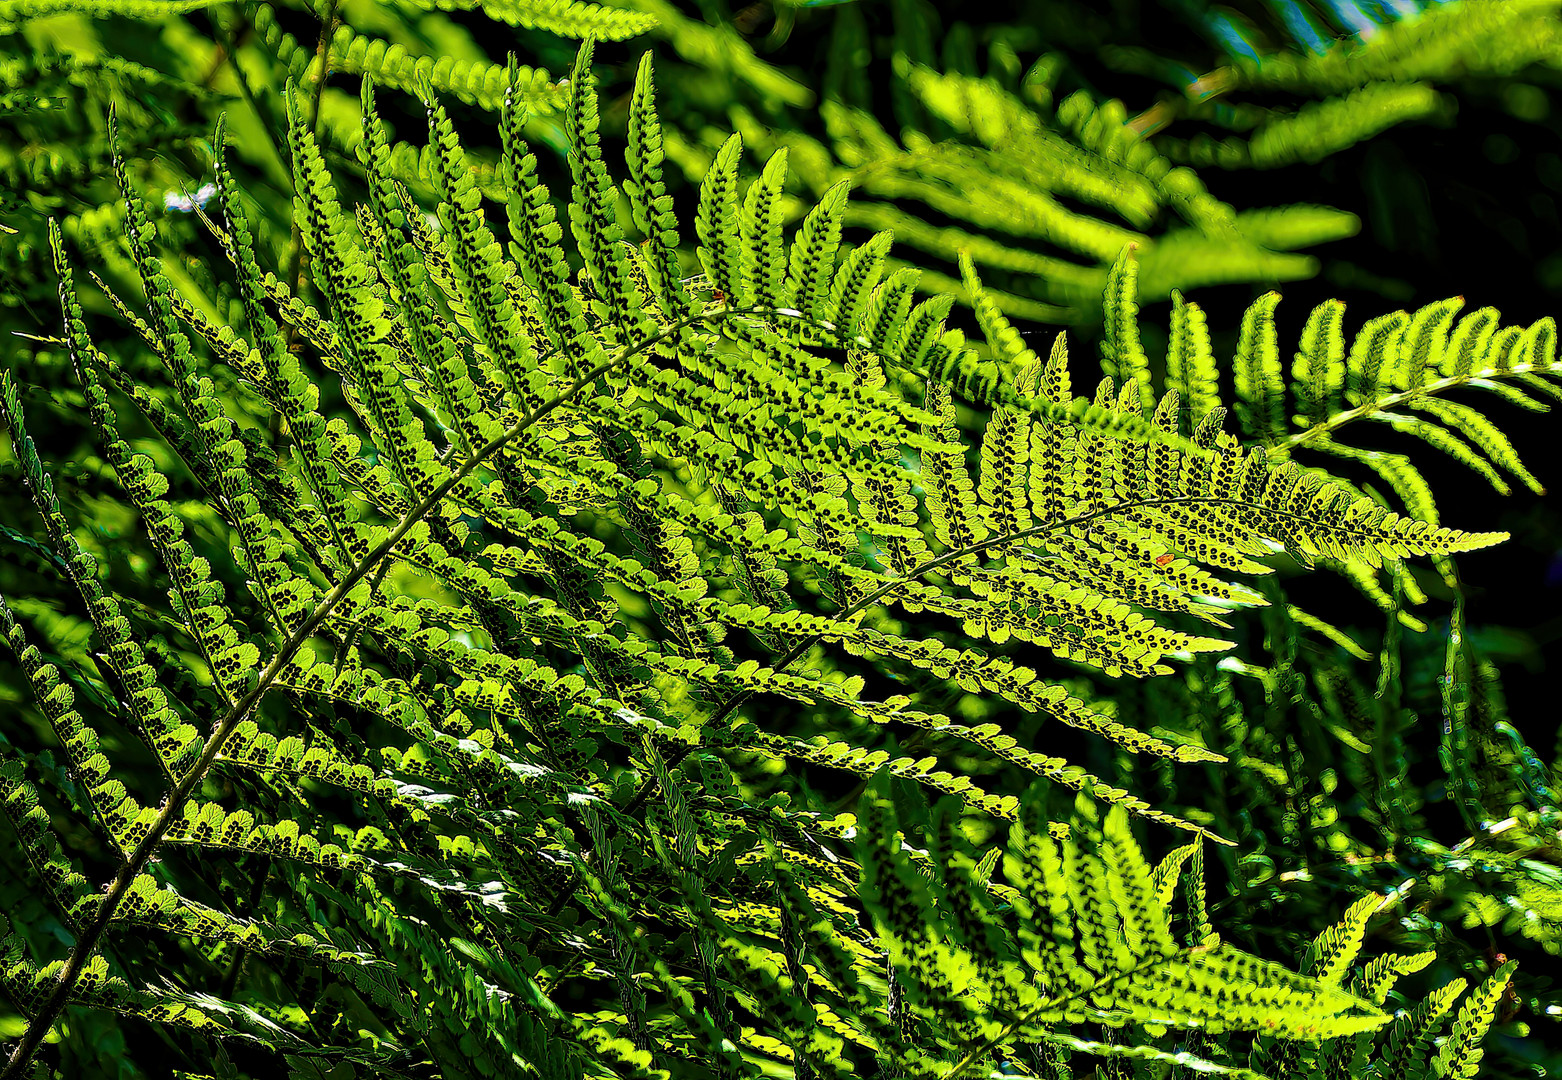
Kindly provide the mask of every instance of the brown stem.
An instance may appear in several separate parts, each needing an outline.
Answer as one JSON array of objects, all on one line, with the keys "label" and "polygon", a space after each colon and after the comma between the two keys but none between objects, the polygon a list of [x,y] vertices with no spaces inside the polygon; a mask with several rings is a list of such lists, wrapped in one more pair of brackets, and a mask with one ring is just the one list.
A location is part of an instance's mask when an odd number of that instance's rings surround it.
[{"label": "brown stem", "polygon": [[122,900],[147,864],[234,730],[253,712],[292,658],[348,593],[392,551],[434,506],[483,463],[546,416],[617,367],[696,324],[733,316],[782,314],[769,308],[740,308],[693,315],[594,367],[478,450],[406,512],[389,534],[336,585],[283,643],[253,688],[231,707],[213,731],[194,765],[173,787],[145,837],[130,854],[92,918],[83,927],[52,989],[40,1005],[0,1074],[0,1080],[17,1080],[64,1008],[70,994]]}]

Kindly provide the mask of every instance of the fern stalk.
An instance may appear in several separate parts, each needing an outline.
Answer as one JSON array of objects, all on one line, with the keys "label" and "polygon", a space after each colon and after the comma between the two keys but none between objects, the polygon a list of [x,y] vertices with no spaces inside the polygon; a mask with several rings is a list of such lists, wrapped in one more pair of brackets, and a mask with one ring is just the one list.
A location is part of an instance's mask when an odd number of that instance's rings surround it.
[{"label": "fern stalk", "polygon": [[1270,460],[1284,460],[1291,450],[1323,438],[1353,422],[1421,398],[1432,397],[1478,380],[1500,376],[1534,375],[1555,373],[1555,366],[1529,362],[1505,368],[1489,368],[1447,376],[1401,391],[1379,397],[1333,415],[1266,448]]},{"label": "fern stalk", "polygon": [[557,395],[532,410],[469,457],[405,513],[384,539],[353,567],[283,643],[250,691],[232,705],[220,721],[193,766],[174,786],[146,835],[127,858],[93,917],[82,928],[52,990],[38,1008],[0,1074],[0,1080],[18,1080],[66,1004],[71,993],[118,908],[213,763],[236,728],[251,714],[294,656],[337,606],[447,494],[484,462],[594,382],[630,360],[702,322],[736,316],[786,316],[786,312],[763,308],[736,308],[693,315],[588,370]]}]

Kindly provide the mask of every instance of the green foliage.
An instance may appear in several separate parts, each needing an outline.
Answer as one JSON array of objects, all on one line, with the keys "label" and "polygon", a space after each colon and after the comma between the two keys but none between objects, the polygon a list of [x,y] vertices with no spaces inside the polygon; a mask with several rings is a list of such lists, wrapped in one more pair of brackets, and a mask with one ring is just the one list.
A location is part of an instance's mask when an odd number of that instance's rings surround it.
[{"label": "green foliage", "polygon": [[[911,1012],[939,1026],[931,1042],[950,1046],[959,1060],[949,1069],[918,1068],[930,1075],[961,1075],[995,1054],[1000,1059],[1014,1052],[1013,1043],[1047,1042],[1054,1028],[1093,1021],[1114,1028],[1132,1025],[1191,1027],[1217,1036],[1228,1030],[1261,1030],[1333,1040],[1381,1026],[1388,1018],[1327,980],[1310,981],[1250,955],[1208,941],[1182,948],[1172,937],[1168,908],[1155,896],[1150,869],[1129,832],[1126,814],[1115,809],[1102,826],[1090,802],[1081,801],[1062,841],[1054,840],[1039,812],[1044,799],[1035,797],[1010,835],[1004,886],[965,877],[975,864],[960,848],[957,815],[941,814],[935,871],[939,904],[935,909],[924,877],[898,845],[894,822],[865,815],[864,894]],[[988,889],[1012,905],[1018,925],[1011,938],[994,913]]]},{"label": "green foliage", "polygon": [[[993,24],[985,63],[978,60],[965,23],[950,25],[924,0],[893,0],[887,32],[876,32],[853,5],[778,4],[773,40],[807,17],[828,42],[820,136],[795,111],[814,102],[810,89],[767,62],[732,24],[709,25],[663,0],[490,0],[403,0],[395,13],[351,0],[223,5],[196,19],[206,5],[178,0],[86,6],[71,0],[9,0],[0,22],[20,32],[6,62],[7,121],[28,153],[0,166],[52,195],[67,236],[102,237],[111,205],[103,115],[109,99],[138,110],[124,153],[176,199],[203,187],[194,149],[207,128],[190,117],[233,111],[247,161],[274,191],[254,195],[272,214],[287,186],[283,149],[277,142],[287,81],[309,88],[323,154],[350,161],[359,136],[352,96],[326,87],[326,75],[362,76],[415,96],[424,80],[443,95],[494,112],[508,95],[525,104],[531,140],[564,151],[565,54],[548,36],[616,41],[647,35],[663,40],[678,63],[664,65],[664,81],[677,88],[678,118],[664,142],[683,179],[701,182],[731,126],[766,160],[782,146],[792,151],[790,180],[772,211],[795,218],[846,179],[860,192],[842,224],[872,232],[888,229],[917,254],[926,291],[971,300],[955,272],[958,253],[966,250],[996,287],[992,298],[1011,316],[1065,323],[1093,317],[1108,268],[1126,244],[1138,244],[1146,297],[1231,282],[1273,283],[1313,276],[1320,261],[1306,250],[1354,235],[1357,217],[1323,205],[1228,202],[1211,193],[1217,170],[1316,163],[1405,122],[1447,122],[1456,94],[1476,81],[1556,59],[1555,6],[1548,1],[1444,3],[1347,39],[1323,54],[1266,44],[1258,28],[1200,3],[1184,4],[1184,18],[1231,49],[1233,61],[1193,78],[1185,60],[1111,46],[1102,59],[1123,73],[1173,81],[1178,91],[1137,112],[1088,88],[1068,90],[1069,57],[1054,48],[1025,68],[1018,51],[1037,45],[1035,20]],[[166,45],[122,56],[101,25],[169,24]],[[394,141],[390,161],[396,178],[426,193],[432,165],[410,142]],[[893,125],[886,124],[860,69],[864,57],[888,56]],[[541,66],[510,63],[495,43],[517,35],[549,60]],[[1090,5],[1055,3],[1039,18],[1050,28],[1090,17]],[[38,270],[48,244],[36,233],[25,247]],[[474,179],[492,194],[495,162],[487,158]],[[315,38],[297,32],[300,13],[320,21]],[[942,58],[932,45],[948,29]]]},{"label": "green foliage", "polygon": [[[1312,277],[1321,264],[1308,250],[1355,235],[1357,217],[1325,205],[1222,200],[1219,170],[1313,165],[1403,123],[1447,124],[1457,100],[1438,87],[1460,90],[1558,58],[1555,5],[1548,2],[1436,4],[1360,32],[1321,54],[1264,43],[1252,25],[1202,1],[1165,5],[1233,49],[1233,61],[1196,76],[1186,60],[1140,47],[1105,46],[1099,59],[1121,73],[1174,82],[1176,91],[1137,111],[1096,91],[1065,46],[1101,5],[1045,4],[1030,19],[996,20],[980,30],[987,55],[979,59],[973,34],[936,4],[899,0],[887,33],[849,9],[834,23],[822,113],[826,136],[784,129],[738,103],[728,108],[729,119],[761,153],[788,146],[811,197],[846,178],[862,193],[847,222],[871,230],[891,229],[928,270],[932,259],[953,265],[964,250],[997,286],[993,299],[1008,315],[1047,322],[1093,321],[1107,271],[1125,244],[1138,245],[1145,295],[1153,299],[1211,284],[1281,282]],[[872,55],[890,56],[892,125],[869,79],[852,69]],[[1303,4],[1270,4],[1266,21],[1307,22]],[[925,286],[970,300],[951,275],[924,276]],[[681,150],[697,176],[711,158],[708,144]],[[1041,53],[1028,67],[1019,54],[1027,48]]]},{"label": "green foliage", "polygon": [[[894,2],[887,34],[854,5],[779,4],[770,48],[796,23],[830,28],[818,123],[792,121],[814,91],[762,60],[743,23],[698,20],[662,0],[204,5],[17,0],[5,5],[2,167],[16,189],[4,294],[25,341],[1,371],[0,816],[0,1031],[14,1039],[5,1075],[210,1076],[1177,1076],[1475,1077],[1547,1057],[1514,1012],[1556,1008],[1527,956],[1562,950],[1558,775],[1514,726],[1454,558],[1509,538],[1443,526],[1445,457],[1502,492],[1542,486],[1498,404],[1540,413],[1562,388],[1552,320],[1511,326],[1459,297],[1365,320],[1328,299],[1290,330],[1276,292],[1213,319],[1182,288],[1307,276],[1315,264],[1292,252],[1356,229],[1339,210],[1216,199],[1217,169],[1310,165],[1407,120],[1445,117],[1446,96],[1549,55],[1556,4],[1451,5],[1307,58],[1305,42],[1229,64],[1139,116],[1079,83],[1058,51],[1022,73],[1023,30],[994,21],[985,66],[959,23],[935,57],[931,6]],[[1102,331],[1035,345],[1023,322],[1098,316]],[[874,109],[863,71],[882,60],[892,106]],[[667,43],[654,86],[651,54],[613,43],[647,33]],[[1154,58],[1106,49],[1107,67],[1148,71]],[[1230,140],[1182,138],[1190,124],[1230,126]],[[1061,2],[1036,7],[1048,27],[1084,10]],[[1230,18],[1195,2],[1180,18]]]},{"label": "green foliage", "polygon": [[[863,896],[886,948],[906,1009],[925,1027],[888,1054],[911,1075],[957,1077],[1018,1060],[1044,1061],[1059,1049],[1102,1058],[1106,1069],[1136,1061],[1172,1064],[1195,1071],[1244,1075],[1474,1075],[1482,1054],[1478,1047],[1515,967],[1510,961],[1465,998],[1448,1038],[1433,1052],[1432,1034],[1468,985],[1456,978],[1393,1019],[1380,1009],[1397,979],[1427,966],[1434,954],[1389,954],[1356,969],[1365,927],[1391,901],[1369,894],[1311,943],[1300,975],[1231,947],[1207,929],[1196,930],[1180,945],[1173,933],[1173,888],[1195,845],[1180,849],[1152,871],[1129,832],[1125,813],[1115,808],[1101,824],[1091,803],[1081,799],[1066,830],[1046,824],[1040,795],[1031,795],[1009,837],[1002,882],[992,881],[966,852],[955,807],[935,815],[931,882],[898,840],[894,820],[879,800],[862,844]],[[1192,924],[1204,922],[1202,858],[1184,876]],[[1148,1044],[1168,1027],[1189,1029],[1184,1047],[1165,1051]],[[1088,1022],[1101,1025],[1103,1039],[1091,1043],[1069,1032]],[[1229,1031],[1261,1030],[1249,1053]],[[998,913],[1012,909],[1012,932]],[[1129,1039],[1111,1033],[1131,1028]]]}]

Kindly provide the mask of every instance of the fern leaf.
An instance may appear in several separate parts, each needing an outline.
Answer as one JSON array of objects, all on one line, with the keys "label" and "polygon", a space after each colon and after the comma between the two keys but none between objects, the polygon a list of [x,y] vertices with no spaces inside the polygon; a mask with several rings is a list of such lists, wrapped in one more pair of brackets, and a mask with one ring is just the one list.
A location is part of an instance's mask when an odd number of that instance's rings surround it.
[{"label": "fern leaf", "polygon": [[506,66],[479,60],[410,55],[403,46],[357,32],[343,24],[332,35],[328,62],[332,69],[346,74],[368,76],[378,83],[411,94],[422,94],[425,82],[439,92],[491,111],[498,111],[507,97],[522,101],[533,115],[543,116],[561,110],[567,102],[568,88],[554,80],[547,71],[513,64]]},{"label": "fern leaf", "polygon": [[[441,194],[440,219],[444,232],[452,238],[451,253],[460,295],[472,317],[478,337],[501,374],[513,408],[523,412],[544,398],[541,382],[544,377],[535,357],[536,344],[523,326],[505,283],[513,273],[483,219],[478,196],[465,169],[464,155],[451,122],[440,104],[430,101],[427,107],[436,188]],[[509,131],[515,102],[507,97],[505,132]],[[516,176],[516,188],[525,188],[524,180]],[[511,164],[512,175],[521,168]],[[517,223],[512,211],[512,228]],[[532,219],[523,213],[529,225]]]},{"label": "fern leaf", "polygon": [[617,41],[640,35],[655,28],[658,23],[653,13],[632,11],[578,0],[415,0],[421,7],[448,10],[480,10],[488,16],[514,27],[537,30],[565,38]]},{"label": "fern leaf", "polygon": [[884,268],[891,237],[886,233],[878,233],[862,244],[852,249],[840,263],[830,288],[830,297],[825,310],[825,320],[845,336],[858,336],[859,325]]},{"label": "fern leaf", "polygon": [[1137,385],[1141,410],[1147,411],[1154,405],[1148,360],[1140,340],[1138,324],[1137,280],[1138,267],[1131,244],[1116,258],[1107,280],[1102,351],[1102,370],[1104,375],[1118,381]]},{"label": "fern leaf", "polygon": [[[181,721],[115,597],[103,589],[97,577],[97,560],[81,548],[61,513],[51,480],[38,457],[35,444],[27,432],[16,386],[9,372],[0,372],[0,418],[10,434],[12,449],[24,469],[24,484],[44,522],[52,548],[69,570],[72,581],[87,606],[93,623],[107,649],[107,663],[128,693],[125,703],[131,716],[153,740],[163,739],[167,769],[182,760],[192,743],[193,732]],[[104,798],[103,810],[107,815],[120,800]],[[85,738],[67,729],[70,740]]]},{"label": "fern leaf", "polygon": [[[9,821],[35,874],[45,885],[56,909],[68,918],[82,899],[91,892],[91,886],[83,874],[67,860],[34,785],[26,778],[22,762],[8,756],[0,760],[0,811]],[[86,779],[95,786],[101,784],[101,777],[89,772]],[[2,610],[0,619],[10,621],[10,611]],[[13,642],[18,635],[10,633]]]},{"label": "fern leaf", "polygon": [[579,49],[571,79],[571,92],[566,117],[572,151],[570,160],[573,183],[570,211],[572,230],[597,292],[607,301],[613,322],[627,340],[637,340],[648,336],[652,325],[642,312],[642,301],[632,281],[617,218],[618,189],[610,179],[601,151],[598,105],[591,68],[594,48],[589,40]]},{"label": "fern leaf", "polygon": [[1545,489],[1534,475],[1522,464],[1517,451],[1504,433],[1478,410],[1464,403],[1433,398],[1423,398],[1410,403],[1413,408],[1427,413],[1442,423],[1451,431],[1461,435],[1493,464],[1511,473],[1537,494],[1545,494]]},{"label": "fern leaf", "polygon": [[1484,1053],[1480,1045],[1488,1030],[1517,965],[1513,960],[1502,965],[1467,997],[1455,1018],[1451,1034],[1441,1045],[1432,1063],[1432,1075],[1442,1078],[1472,1078],[1476,1076]]},{"label": "fern leaf", "polygon": [[1345,305],[1335,300],[1319,305],[1309,316],[1292,371],[1293,378],[1298,380],[1300,404],[1308,423],[1324,422],[1335,408],[1335,399],[1343,386],[1345,378],[1345,354],[1341,326]]},{"label": "fern leaf", "polygon": [[629,144],[626,158],[629,174],[625,187],[636,227],[646,236],[652,274],[665,315],[671,321],[681,321],[691,312],[690,300],[685,290],[677,256],[679,227],[663,177],[664,146],[660,123],[656,113],[651,57],[649,52],[642,57],[637,72],[631,104],[628,132]]},{"label": "fern leaf", "polygon": [[264,288],[258,272],[253,236],[226,160],[224,128],[220,123],[214,138],[218,186],[224,210],[228,241],[226,250],[239,275],[240,296],[251,332],[260,348],[274,400],[299,448],[298,459],[307,482],[332,533],[338,559],[346,562],[346,546],[341,534],[341,523],[347,520],[347,509],[339,478],[331,464],[324,437],[326,422],[317,411],[318,393],[287,348],[285,339],[266,307]]},{"label": "fern leaf", "polygon": [[770,308],[790,307],[791,299],[786,293],[788,258],[782,232],[782,199],[787,170],[787,153],[783,148],[770,158],[759,178],[750,184],[743,201],[740,217],[740,234],[741,250],[738,302]]},{"label": "fern leaf", "polygon": [[[840,239],[842,214],[846,206],[850,185],[843,181],[833,186],[808,213],[790,251],[785,292],[807,320],[815,322],[825,320]],[[918,356],[907,361],[915,365],[922,357]],[[904,354],[907,350],[903,347],[898,351]]]},{"label": "fern leaf", "polygon": [[712,284],[730,296],[743,296],[743,245],[741,241],[737,170],[742,148],[741,138],[735,134],[724,144],[701,184],[696,223],[696,233],[700,242],[698,256]]},{"label": "fern leaf", "polygon": [[1167,359],[1167,385],[1178,392],[1188,411],[1191,427],[1196,427],[1206,415],[1219,405],[1218,376],[1214,361],[1206,318],[1198,305],[1184,300],[1180,293],[1174,291]]},{"label": "fern leaf", "polygon": [[1444,1017],[1468,985],[1464,979],[1456,979],[1435,990],[1408,1012],[1398,1017],[1389,1029],[1385,1037],[1383,1052],[1383,1075],[1395,1078],[1406,1078],[1422,1071],[1436,1031]]},{"label": "fern leaf", "polygon": [[1274,321],[1274,310],[1280,299],[1279,294],[1270,292],[1250,306],[1244,315],[1237,353],[1233,361],[1238,416],[1246,433],[1269,443],[1283,434],[1284,384],[1282,380],[1277,333]]},{"label": "fern leaf", "polygon": [[394,300],[400,304],[410,346],[421,370],[435,387],[443,420],[453,429],[461,449],[469,455],[493,437],[496,423],[479,402],[468,366],[447,335],[430,332],[429,320],[404,316],[425,293],[415,278],[416,252],[405,242],[399,225],[410,216],[401,192],[388,177],[388,139],[374,104],[372,79],[364,79],[362,91],[364,138],[359,148],[368,170],[371,213],[379,233],[379,263]]},{"label": "fern leaf", "polygon": [[1360,950],[1368,921],[1385,906],[1384,898],[1370,894],[1352,904],[1341,921],[1322,932],[1309,946],[1307,957],[1302,966],[1304,971],[1315,974],[1320,981],[1330,985],[1342,985],[1344,977]]}]

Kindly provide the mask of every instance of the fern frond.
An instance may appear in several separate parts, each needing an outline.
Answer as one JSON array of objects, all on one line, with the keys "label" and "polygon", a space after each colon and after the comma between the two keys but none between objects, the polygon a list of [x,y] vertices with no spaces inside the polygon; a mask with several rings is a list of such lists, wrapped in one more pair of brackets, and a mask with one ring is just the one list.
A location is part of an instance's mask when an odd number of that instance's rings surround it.
[{"label": "fern frond", "polygon": [[521,100],[533,115],[546,115],[563,110],[569,89],[545,70],[513,64],[505,65],[479,60],[410,55],[403,46],[363,34],[346,25],[340,25],[331,37],[329,57],[331,68],[344,73],[370,77],[378,83],[414,95],[421,93],[424,82],[469,104],[498,112],[507,96]]},{"label": "fern frond", "polygon": [[590,69],[594,49],[588,40],[579,50],[571,78],[571,90],[566,116],[572,151],[570,159],[573,184],[570,211],[572,230],[597,293],[608,303],[611,321],[627,341],[642,339],[654,332],[654,324],[643,314],[641,296],[633,284],[617,218],[618,190],[609,177],[602,155],[598,130],[600,122],[594,82]]},{"label": "fern frond", "polygon": [[[72,1002],[83,1007],[101,1009],[157,1024],[164,1024],[210,1036],[239,1039],[264,1045],[304,1048],[303,1040],[255,1010],[245,1006],[157,988],[138,988],[111,973],[107,961],[95,956],[83,969],[72,987]],[[27,1011],[43,1000],[57,979],[64,964],[58,961],[38,966],[24,956],[24,944],[10,932],[9,922],[0,918],[0,964],[0,984],[8,998]]]},{"label": "fern frond", "polygon": [[1326,1037],[1373,1030],[1389,1020],[1366,1003],[1223,946],[1182,949],[1175,945],[1149,869],[1127,830],[1125,811],[1115,808],[1101,826],[1088,800],[1082,799],[1061,843],[1040,825],[1029,799],[1011,836],[1003,873],[1016,888],[1004,891],[1018,919],[1017,947],[1009,942],[1004,924],[986,914],[985,887],[971,880],[968,859],[940,862],[941,904],[935,907],[927,882],[909,857],[883,796],[870,797],[871,828],[859,846],[863,875],[862,893],[896,973],[906,987],[907,1004],[953,1042],[949,1076],[957,1076],[1001,1053],[1010,1041],[1048,1038],[1047,1023],[1093,1019],[1114,1028],[1134,1021],[1217,1030],[1267,1027]]},{"label": "fern frond", "polygon": [[650,53],[643,57],[637,70],[628,126],[628,150],[626,156],[629,174],[625,187],[636,227],[646,236],[652,275],[666,319],[677,321],[687,318],[692,308],[681,274],[677,253],[679,229],[663,177],[664,149],[660,123],[656,113]]},{"label": "fern frond", "polygon": [[1102,368],[1103,375],[1119,382],[1131,383],[1137,387],[1141,409],[1149,409],[1153,403],[1153,397],[1148,358],[1138,337],[1136,280],[1138,269],[1131,244],[1118,257],[1108,275],[1105,305]]},{"label": "fern frond", "polygon": [[[103,588],[97,577],[97,560],[80,546],[62,515],[52,481],[43,468],[31,436],[27,433],[16,385],[9,372],[0,372],[0,418],[9,432],[13,452],[24,468],[24,485],[43,520],[52,549],[65,567],[88,609],[93,625],[107,648],[106,661],[129,696],[123,703],[137,726],[154,745],[161,743],[167,769],[182,761],[195,731],[179,717],[116,597]],[[105,768],[90,751],[91,742],[81,741],[81,749],[88,751],[84,764],[95,774]],[[65,714],[62,735],[69,745],[88,737],[71,729]],[[108,813],[119,800],[104,798],[103,812]]]},{"label": "fern frond", "polygon": [[739,303],[774,308],[791,307],[791,301],[786,292],[788,259],[782,235],[782,198],[787,169],[787,152],[783,149],[771,158],[759,178],[750,184],[744,198],[740,220],[741,261]]},{"label": "fern frond", "polygon": [[1513,960],[1502,965],[1467,997],[1454,1020],[1452,1032],[1439,1048],[1432,1064],[1432,1075],[1442,1078],[1472,1078],[1476,1076],[1484,1053],[1480,1047],[1517,965]]},{"label": "fern frond", "polygon": [[[847,204],[849,185],[844,181],[833,186],[807,214],[790,252],[786,292],[792,297],[792,302],[809,321],[821,321],[825,319],[840,238],[842,216]],[[903,347],[899,351],[904,355],[911,351]],[[918,355],[912,362],[921,361]]]},{"label": "fern frond", "polygon": [[[92,10],[95,5],[89,0],[4,0],[0,5],[0,25],[8,26],[29,20],[53,16],[74,14]],[[156,20],[206,7],[206,0],[116,0],[115,13],[124,17],[147,20]]]},{"label": "fern frond", "polygon": [[[67,917],[91,890],[91,886],[83,874],[67,860],[34,785],[26,777],[22,763],[13,757],[0,758],[0,811],[9,821],[21,843],[26,858],[45,887],[56,909]],[[101,784],[101,776],[89,771],[86,778],[96,786]],[[1,617],[9,621],[10,615],[7,609]]]},{"label": "fern frond", "polygon": [[1214,360],[1206,317],[1197,304],[1186,301],[1175,290],[1172,295],[1172,308],[1167,359],[1167,391],[1175,390],[1188,411],[1189,427],[1194,429],[1214,409],[1220,406],[1218,375]]},{"label": "fern frond", "polygon": [[[531,100],[532,74],[413,60],[347,29],[312,54],[256,6],[258,37],[307,86],[314,59],[364,74],[360,133],[346,133],[335,93],[287,97],[297,250],[277,267],[266,198],[246,196],[217,136],[224,265],[196,273],[170,258],[121,156],[128,254],[108,242],[100,286],[126,332],[114,345],[90,332],[61,235],[53,246],[64,330],[0,383],[0,421],[41,523],[0,532],[50,590],[0,611],[32,700],[64,750],[0,762],[0,801],[21,838],[28,888],[76,931],[62,967],[8,942],[3,966],[36,1046],[68,1003],[249,1036],[279,1055],[468,1077],[551,1069],[560,1076],[766,1071],[850,1075],[869,1064],[945,1078],[1078,1051],[1118,1068],[1232,1070],[1258,1034],[1254,1067],[1370,1062],[1391,982],[1427,960],[1395,957],[1349,974],[1373,900],[1316,941],[1310,977],[1223,944],[1206,905],[1202,840],[1250,843],[1275,791],[1293,829],[1325,829],[1326,809],[1292,759],[1264,760],[1287,709],[1314,710],[1325,745],[1381,739],[1341,705],[1357,687],[1302,678],[1301,647],[1355,639],[1239,576],[1267,574],[1281,551],[1337,569],[1377,607],[1391,610],[1378,710],[1398,709],[1394,637],[1422,594],[1400,560],[1469,550],[1502,538],[1443,527],[1411,462],[1343,442],[1356,419],[1403,425],[1490,468],[1533,480],[1494,420],[1448,393],[1470,386],[1534,405],[1556,382],[1553,326],[1510,327],[1451,302],[1371,323],[1349,342],[1339,304],[1318,307],[1285,367],[1273,296],[1249,312],[1239,349],[1232,434],[1203,312],[1177,297],[1161,396],[1135,290],[1182,280],[1178,258],[1238,250],[1233,276],[1343,222],[1322,212],[1245,219],[1146,144],[1118,106],[1074,97],[1050,115],[992,81],[907,69],[924,106],[970,142],[925,146],[832,103],[829,136],[858,155],[845,173],[807,141],[777,140],[750,116],[702,174],[689,279],[665,160],[703,168],[702,151],[659,120],[647,61],[628,96],[628,183],[614,184],[590,43],[578,51],[570,82]],[[1103,362],[1082,364],[1061,334],[1041,356],[976,269],[1042,266],[1049,259],[1076,298],[1110,285]],[[915,234],[934,247],[1006,214],[1070,259],[1002,244],[949,253],[983,341],[948,326],[954,283],[894,260],[889,235],[913,203],[949,211],[955,232]],[[718,39],[659,1],[429,3],[596,38],[647,26],[690,49]],[[23,417],[22,371],[46,402],[83,404],[92,444],[59,492]],[[210,996],[132,989],[152,955],[139,932],[216,971]],[[497,165],[467,153],[438,86],[500,111]],[[1422,1071],[1448,992],[1402,1022],[1377,1070]],[[571,155],[567,230],[531,146],[556,102]],[[394,142],[373,83],[423,97],[429,148]],[[1244,635],[1246,607],[1265,607],[1272,658],[1204,660],[1233,646],[1182,615]],[[1500,983],[1489,984],[1457,1019],[1444,1071],[1470,1065]],[[1233,808],[1199,809],[1175,786],[1229,758]],[[1409,511],[1297,459],[1311,447],[1383,480]],[[1130,831],[1131,819],[1198,837],[1152,870]],[[1091,769],[1050,751],[1062,726],[1106,745]],[[72,529],[65,506],[114,505],[114,534]],[[825,804],[842,776],[867,788],[860,817]],[[1133,755],[1154,760],[1154,787],[1129,781]],[[144,769],[121,748],[127,735],[153,744]],[[1131,698],[1103,685],[1170,675]],[[1067,823],[1045,812],[1063,790],[1078,798]],[[768,161],[745,188],[744,141]],[[1056,152],[1029,176],[1015,150]],[[1054,681],[1029,646],[1072,666]],[[948,797],[929,818],[917,810],[926,789]],[[95,953],[111,940],[123,987]],[[1120,188],[1119,221],[1092,216]],[[1184,225],[1151,236],[1166,209]]]},{"label": "fern frond", "polygon": [[723,146],[701,184],[696,233],[700,241],[698,256],[712,284],[728,295],[737,297],[742,295],[742,244],[740,236],[737,170],[742,148],[741,138],[734,133]]},{"label": "fern frond", "polygon": [[628,11],[583,0],[413,0],[417,5],[432,10],[479,10],[489,17],[513,27],[532,29],[567,38],[617,41],[640,35],[658,26],[655,15],[649,12]]},{"label": "fern frond", "polygon": [[1371,139],[1397,124],[1443,116],[1450,104],[1429,84],[1407,80],[1374,82],[1348,90],[1338,96],[1303,103],[1293,112],[1272,114],[1246,138],[1225,137],[1217,142],[1207,136],[1194,138],[1184,146],[1168,147],[1167,152],[1195,166],[1216,165],[1223,168],[1277,169],[1300,162],[1314,164],[1341,151]]}]

